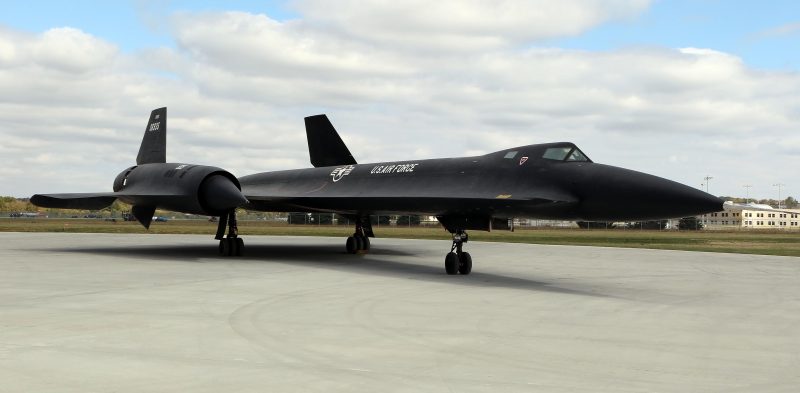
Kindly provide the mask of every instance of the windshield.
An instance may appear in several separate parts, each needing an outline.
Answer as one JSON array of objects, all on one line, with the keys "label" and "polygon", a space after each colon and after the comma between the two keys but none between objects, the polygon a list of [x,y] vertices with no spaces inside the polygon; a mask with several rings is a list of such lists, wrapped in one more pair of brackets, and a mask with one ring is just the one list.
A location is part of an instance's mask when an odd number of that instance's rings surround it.
[{"label": "windshield", "polygon": [[556,147],[554,148],[548,148],[543,155],[543,158],[551,160],[563,161],[568,155],[572,148],[570,147]]},{"label": "windshield", "polygon": [[587,162],[588,158],[576,147],[572,151],[567,157],[567,161],[572,161]]},{"label": "windshield", "polygon": [[581,162],[591,162],[577,147],[571,146],[564,146],[562,147],[554,147],[546,149],[542,157],[542,158],[550,160],[560,161]]}]

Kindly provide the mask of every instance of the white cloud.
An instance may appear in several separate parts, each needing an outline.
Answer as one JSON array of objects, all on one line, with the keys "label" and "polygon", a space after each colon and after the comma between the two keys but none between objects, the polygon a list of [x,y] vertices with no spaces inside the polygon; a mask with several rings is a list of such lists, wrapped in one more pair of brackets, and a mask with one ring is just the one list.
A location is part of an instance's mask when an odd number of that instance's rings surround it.
[{"label": "white cloud", "polygon": [[30,48],[33,61],[41,66],[49,67],[70,73],[78,73],[95,71],[103,67],[107,67],[113,63],[113,59],[117,53],[117,48],[113,45],[74,28],[65,27],[63,28],[54,28],[46,31],[31,43]]},{"label": "white cloud", "polygon": [[796,33],[800,32],[800,22],[792,22],[794,23],[789,23],[768,29],[759,32],[754,35],[754,38],[762,39],[780,37],[796,34]]},{"label": "white cloud", "polygon": [[649,4],[649,0],[566,0],[558,1],[536,0],[520,1],[452,0],[432,1],[414,0],[401,2],[385,0],[368,2],[356,0],[331,1],[319,0],[302,0],[295,3],[297,7],[309,21],[331,29],[345,32],[354,39],[418,51],[422,49],[451,50],[484,50],[537,40],[570,35],[575,35],[609,20],[629,18],[642,12]]},{"label": "white cloud", "polygon": [[[179,14],[170,19],[178,49],[157,48],[130,54],[120,53],[113,44],[74,29],[54,29],[37,36],[0,28],[0,167],[4,168],[0,194],[28,195],[34,192],[76,192],[108,189],[113,176],[134,160],[149,110],[161,106],[169,106],[169,160],[218,165],[238,174],[309,166],[302,117],[326,112],[360,162],[464,155],[541,142],[572,140],[596,161],[633,168],[697,186],[707,173],[716,177],[711,192],[740,193],[741,176],[749,176],[753,194],[769,196],[774,182],[800,186],[800,174],[776,169],[797,167],[800,123],[800,74],[752,70],[736,56],[703,48],[637,48],[600,52],[531,47],[536,40],[583,31],[605,21],[634,16],[643,10],[647,2],[568,2],[553,9],[551,3],[504,3],[492,10],[477,2],[463,4],[439,25],[431,22],[454,6],[447,2],[418,5],[426,11],[414,13],[390,3],[339,2],[337,7],[300,2],[305,17],[285,22],[242,12]],[[77,183],[70,180],[78,172],[86,172]],[[452,39],[461,42],[457,47],[442,44]]]}]

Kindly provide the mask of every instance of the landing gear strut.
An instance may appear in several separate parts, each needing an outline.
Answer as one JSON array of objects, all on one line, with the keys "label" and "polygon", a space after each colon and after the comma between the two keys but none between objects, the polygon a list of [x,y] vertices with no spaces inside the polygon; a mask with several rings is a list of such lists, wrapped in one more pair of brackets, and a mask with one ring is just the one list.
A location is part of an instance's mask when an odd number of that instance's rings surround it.
[{"label": "landing gear strut", "polygon": [[[217,231],[215,238],[219,240],[219,244],[218,249],[221,256],[243,256],[244,244],[243,239],[238,237],[238,230],[235,210],[221,215],[220,218]],[[225,231],[227,225],[228,233],[225,237]]]},{"label": "landing gear strut", "polygon": [[459,273],[463,275],[467,275],[470,274],[472,267],[472,259],[470,254],[462,249],[463,244],[468,242],[468,234],[463,230],[457,230],[453,235],[453,241],[451,250],[447,255],[445,259],[445,270],[448,275],[454,275]]},{"label": "landing gear strut", "polygon": [[357,220],[354,234],[347,238],[346,244],[346,248],[347,252],[351,254],[362,253],[367,253],[370,249],[370,241],[367,235],[361,220]]}]

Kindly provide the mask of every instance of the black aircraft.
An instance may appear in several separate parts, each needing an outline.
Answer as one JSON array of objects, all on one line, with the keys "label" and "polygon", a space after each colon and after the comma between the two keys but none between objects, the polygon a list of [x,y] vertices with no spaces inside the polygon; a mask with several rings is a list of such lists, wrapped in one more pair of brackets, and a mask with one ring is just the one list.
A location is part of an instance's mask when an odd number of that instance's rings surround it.
[{"label": "black aircraft", "polygon": [[145,228],[149,228],[155,208],[220,217],[216,237],[221,255],[242,255],[244,244],[238,233],[235,209],[280,212],[334,212],[356,222],[354,234],[347,238],[346,249],[349,253],[368,252],[373,231],[369,220],[372,215],[434,215],[453,236],[452,246],[444,261],[447,274],[470,274],[473,258],[461,247],[468,241],[467,230],[509,230],[511,218],[529,218],[586,221],[639,221],[691,216],[724,210],[722,200],[699,190],[662,178],[626,169],[595,163],[572,143],[564,142],[521,146],[480,156],[358,164],[325,115],[306,117],[305,123],[312,168],[259,173],[238,178],[218,167],[166,162],[166,108],[158,108],[151,113],[135,165],[124,170],[114,179],[113,192],[77,194],[37,194],[30,199],[33,204],[47,208],[103,209],[118,199],[133,206],[132,214]]}]

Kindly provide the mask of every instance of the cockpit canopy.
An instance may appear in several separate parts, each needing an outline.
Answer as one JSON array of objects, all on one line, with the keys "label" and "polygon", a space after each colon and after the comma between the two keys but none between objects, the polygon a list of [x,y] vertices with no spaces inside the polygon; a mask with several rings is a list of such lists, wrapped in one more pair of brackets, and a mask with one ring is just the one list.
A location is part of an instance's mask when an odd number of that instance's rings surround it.
[{"label": "cockpit canopy", "polygon": [[557,143],[552,143],[535,145],[531,145],[505,151],[498,152],[504,159],[511,160],[519,159],[522,166],[528,160],[544,160],[552,162],[593,162],[584,153],[573,144],[569,142],[559,142]]},{"label": "cockpit canopy", "polygon": [[544,159],[557,161],[580,162],[592,162],[577,146],[570,144],[565,144],[565,145],[549,147],[545,149],[541,157]]}]

